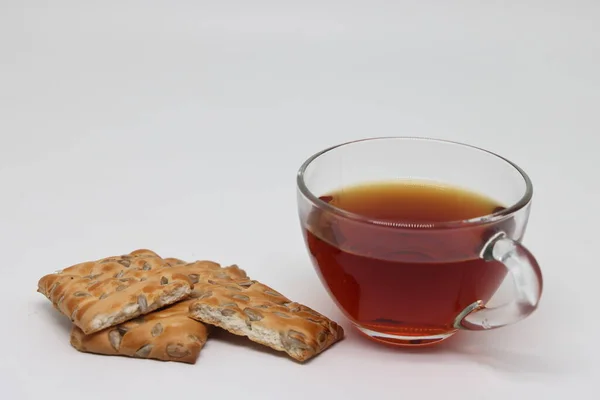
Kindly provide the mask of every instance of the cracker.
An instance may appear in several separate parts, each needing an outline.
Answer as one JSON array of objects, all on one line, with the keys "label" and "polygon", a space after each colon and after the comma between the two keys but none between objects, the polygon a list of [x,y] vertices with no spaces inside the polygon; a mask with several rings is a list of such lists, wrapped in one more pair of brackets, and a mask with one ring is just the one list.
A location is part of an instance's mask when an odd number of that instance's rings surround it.
[{"label": "cracker", "polygon": [[341,326],[319,313],[308,307],[290,300],[278,292],[263,284],[247,278],[220,276],[214,275],[198,281],[194,287],[195,300],[190,303],[190,317],[202,322],[220,327],[234,334],[248,337],[251,340],[287,354],[298,361],[305,361],[319,354],[344,337],[344,332]]},{"label": "cracker", "polygon": [[167,361],[173,361],[194,364],[207,339],[209,331],[207,326],[188,317],[188,311],[191,300],[183,301],[164,309],[148,314],[96,333],[85,335],[81,329],[74,326],[71,333],[71,345],[79,351],[107,355],[116,355],[140,358],[146,358]]},{"label": "cracker", "polygon": [[[46,296],[60,312],[67,316],[86,334],[97,332],[184,299],[190,294],[193,285],[192,279],[180,271],[185,266],[174,266],[150,250],[137,250],[128,255],[106,258],[96,261],[81,263],[41,278],[38,284],[38,291]],[[218,264],[211,263],[211,268],[218,268]]]},{"label": "cracker", "polygon": [[[136,318],[105,330],[87,335],[79,327],[73,326],[71,334],[71,345],[79,351],[107,355],[115,355],[190,363],[195,363],[199,354],[207,339],[209,331],[208,326],[187,316],[189,311],[189,306],[195,297],[199,296],[198,292],[192,290],[189,296],[190,300],[185,300],[162,309]],[[198,261],[190,264],[177,259],[167,258],[167,262],[174,266],[172,270],[184,274],[193,282],[219,277],[224,278],[242,279],[247,277],[246,273],[234,265],[223,269],[219,264],[208,261]]]}]

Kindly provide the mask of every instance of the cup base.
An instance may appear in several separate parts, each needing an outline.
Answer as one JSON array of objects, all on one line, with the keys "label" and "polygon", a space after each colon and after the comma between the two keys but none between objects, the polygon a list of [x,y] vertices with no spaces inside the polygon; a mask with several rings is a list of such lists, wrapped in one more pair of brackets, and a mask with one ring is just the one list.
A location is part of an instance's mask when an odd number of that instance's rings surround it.
[{"label": "cup base", "polygon": [[420,347],[433,345],[439,343],[452,336],[456,331],[431,335],[402,335],[379,332],[356,325],[355,326],[362,334],[375,341],[390,345],[402,347]]}]

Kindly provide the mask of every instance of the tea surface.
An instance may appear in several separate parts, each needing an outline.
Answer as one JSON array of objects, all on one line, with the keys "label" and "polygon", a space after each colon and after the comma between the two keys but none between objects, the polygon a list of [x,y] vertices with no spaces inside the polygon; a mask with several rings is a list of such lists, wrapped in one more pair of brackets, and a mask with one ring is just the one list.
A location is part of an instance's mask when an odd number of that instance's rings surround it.
[{"label": "tea surface", "polygon": [[322,197],[328,203],[344,210],[375,219],[391,221],[401,223],[429,223],[465,220],[490,214],[501,206],[493,200],[474,192],[450,186],[421,181],[401,181],[368,184],[348,187]]}]

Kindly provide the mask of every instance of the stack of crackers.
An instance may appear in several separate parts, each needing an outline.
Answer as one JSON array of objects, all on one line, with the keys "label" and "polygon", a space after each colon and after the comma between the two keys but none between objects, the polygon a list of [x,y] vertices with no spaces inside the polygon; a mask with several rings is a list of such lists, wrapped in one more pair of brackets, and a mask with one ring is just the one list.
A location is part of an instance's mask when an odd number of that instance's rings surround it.
[{"label": "stack of crackers", "polygon": [[41,278],[38,284],[38,291],[46,296],[57,310],[71,319],[73,326],[71,334],[71,345],[82,352],[191,363],[195,363],[213,325],[287,354],[298,361],[305,361],[325,350],[344,336],[343,329],[333,321],[306,306],[292,301],[273,289],[248,277],[246,272],[234,265],[225,267],[210,261],[200,261],[189,263],[173,258],[164,259],[150,250],[138,250],[129,254],[78,264]]}]

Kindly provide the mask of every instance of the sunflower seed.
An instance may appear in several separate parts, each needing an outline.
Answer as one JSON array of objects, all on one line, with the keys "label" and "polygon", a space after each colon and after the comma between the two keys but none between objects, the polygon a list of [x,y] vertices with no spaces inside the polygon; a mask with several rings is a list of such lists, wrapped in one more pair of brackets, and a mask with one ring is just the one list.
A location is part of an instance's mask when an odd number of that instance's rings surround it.
[{"label": "sunflower seed", "polygon": [[161,323],[157,323],[152,329],[151,331],[151,335],[154,337],[158,336],[163,333],[163,327]]},{"label": "sunflower seed", "polygon": [[327,332],[322,330],[318,337],[318,342],[321,343],[325,342],[325,341],[327,337]]},{"label": "sunflower seed", "polygon": [[146,297],[143,295],[139,295],[137,299],[137,302],[140,307],[140,311],[143,313],[146,313],[148,309],[148,306]]},{"label": "sunflower seed", "polygon": [[199,274],[189,274],[188,276],[192,283],[194,284],[198,283],[199,279]]},{"label": "sunflower seed", "polygon": [[169,281],[167,277],[162,276],[160,280],[160,284],[163,285],[167,285]]},{"label": "sunflower seed", "polygon": [[117,286],[115,290],[118,292],[118,291],[122,291],[126,289],[128,287],[125,285],[120,285],[118,286]]},{"label": "sunflower seed", "polygon": [[153,346],[152,344],[147,344],[138,349],[134,355],[134,357],[145,358],[147,358],[152,350]]},{"label": "sunflower seed", "polygon": [[288,337],[292,338],[295,340],[301,341],[304,342],[306,341],[306,335],[300,332],[293,330],[289,330],[288,335]]},{"label": "sunflower seed", "polygon": [[129,268],[131,264],[131,261],[130,261],[126,259],[121,259],[123,260],[118,260],[117,262],[127,268]]},{"label": "sunflower seed", "polygon": [[89,293],[81,291],[78,291],[73,294],[74,297],[87,297],[92,296]]},{"label": "sunflower seed", "polygon": [[301,309],[300,305],[297,303],[293,302],[289,302],[284,304],[291,312],[299,312]]},{"label": "sunflower seed", "polygon": [[70,316],[72,322],[74,322],[75,318],[75,314],[78,312],[79,308],[79,306],[75,307],[71,314],[71,318]]},{"label": "sunflower seed", "polygon": [[231,316],[235,314],[236,312],[235,310],[229,309],[224,309],[220,311],[223,316]]},{"label": "sunflower seed", "polygon": [[232,295],[232,298],[243,301],[250,301],[250,298],[248,296],[244,295],[234,294],[236,295]]},{"label": "sunflower seed", "polygon": [[113,277],[117,279],[122,277],[124,274],[124,270],[119,271],[121,272],[116,273]]},{"label": "sunflower seed", "polygon": [[212,291],[208,291],[194,290],[192,293],[192,297],[195,298],[200,299],[204,299],[212,296],[213,295]]},{"label": "sunflower seed", "polygon": [[305,341],[307,336],[299,332],[292,330],[290,330],[287,335],[281,338],[283,346],[286,350],[307,350],[311,347],[307,345]]},{"label": "sunflower seed", "polygon": [[250,308],[245,308],[243,311],[245,315],[249,318],[250,321],[259,321],[265,317],[259,312],[254,310],[253,310]]},{"label": "sunflower seed", "polygon": [[189,340],[193,342],[203,343],[202,342],[202,340],[195,335],[191,334],[189,334],[188,337]]},{"label": "sunflower seed", "polygon": [[59,286],[60,282],[55,282],[51,287],[48,292],[48,295],[52,295],[52,294],[57,287]]},{"label": "sunflower seed", "polygon": [[282,318],[289,319],[292,317],[288,315],[280,312],[275,311],[274,313],[273,311],[273,314],[278,316]]},{"label": "sunflower seed", "polygon": [[168,355],[174,358],[182,358],[190,355],[191,354],[190,350],[186,348],[183,344],[179,343],[172,343],[167,346],[166,351]]},{"label": "sunflower seed", "polygon": [[122,335],[116,328],[115,330],[111,330],[108,335],[111,346],[117,351],[119,350],[122,339]]},{"label": "sunflower seed", "polygon": [[142,270],[148,271],[151,270],[151,266],[146,262],[145,261],[142,267]]}]

